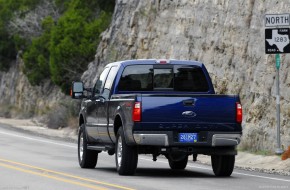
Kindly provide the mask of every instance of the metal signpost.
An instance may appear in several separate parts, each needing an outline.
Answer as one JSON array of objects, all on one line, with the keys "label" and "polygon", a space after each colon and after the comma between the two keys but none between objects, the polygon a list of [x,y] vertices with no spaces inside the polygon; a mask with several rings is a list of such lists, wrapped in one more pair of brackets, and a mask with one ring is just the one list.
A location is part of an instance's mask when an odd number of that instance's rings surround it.
[{"label": "metal signpost", "polygon": [[277,147],[275,152],[279,155],[283,153],[284,152],[282,148],[281,148],[280,131],[280,94],[279,81],[279,77],[280,61],[280,54],[276,54],[276,86],[276,93],[277,91],[276,100],[276,106],[277,114],[276,112],[277,122]]},{"label": "metal signpost", "polygon": [[[275,152],[279,155],[283,153],[284,152],[282,148],[281,149],[280,130],[280,100],[279,77],[279,73],[280,65],[281,61],[280,56],[281,53],[290,53],[290,32],[289,28],[285,28],[285,27],[285,26],[290,26],[290,14],[266,14],[265,17],[265,27],[272,27],[270,28],[266,28],[265,31],[265,53],[268,54],[277,54],[275,55],[276,63],[276,104],[277,114],[276,112],[277,120],[277,147]],[[284,28],[279,28],[279,27],[283,26]]]}]

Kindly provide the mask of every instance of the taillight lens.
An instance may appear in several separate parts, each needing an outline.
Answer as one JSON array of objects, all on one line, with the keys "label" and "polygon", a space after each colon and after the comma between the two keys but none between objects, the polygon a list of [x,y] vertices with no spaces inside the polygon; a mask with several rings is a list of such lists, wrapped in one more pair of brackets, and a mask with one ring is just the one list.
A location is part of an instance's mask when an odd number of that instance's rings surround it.
[{"label": "taillight lens", "polygon": [[133,110],[133,116],[132,117],[134,118],[132,118],[134,122],[140,122],[141,120],[141,102],[135,102]]},{"label": "taillight lens", "polygon": [[162,59],[158,60],[156,60],[156,63],[161,64],[166,64],[170,63],[170,60]]},{"label": "taillight lens", "polygon": [[242,123],[242,105],[241,104],[237,102],[236,105],[236,120],[238,123]]}]

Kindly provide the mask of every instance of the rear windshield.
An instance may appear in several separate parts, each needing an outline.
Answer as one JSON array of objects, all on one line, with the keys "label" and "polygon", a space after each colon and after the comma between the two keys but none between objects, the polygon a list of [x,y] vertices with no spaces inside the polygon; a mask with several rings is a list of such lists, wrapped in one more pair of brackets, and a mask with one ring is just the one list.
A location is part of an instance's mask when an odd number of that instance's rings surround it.
[{"label": "rear windshield", "polygon": [[130,65],[125,68],[122,74],[118,87],[118,91],[175,91],[198,92],[207,92],[209,89],[207,81],[201,68],[197,66],[179,65],[175,65],[171,68],[164,68],[156,67],[155,69],[153,65]]}]

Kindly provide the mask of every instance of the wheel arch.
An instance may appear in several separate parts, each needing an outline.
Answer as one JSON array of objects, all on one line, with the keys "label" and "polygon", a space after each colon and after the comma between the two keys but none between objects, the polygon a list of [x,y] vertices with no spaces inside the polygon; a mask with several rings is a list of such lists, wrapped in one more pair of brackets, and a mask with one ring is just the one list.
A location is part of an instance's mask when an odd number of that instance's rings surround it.
[{"label": "wheel arch", "polygon": [[85,120],[82,114],[80,114],[79,119],[79,127],[83,124],[85,124]]},{"label": "wheel arch", "polygon": [[115,137],[117,137],[117,133],[120,127],[123,127],[123,132],[125,137],[125,141],[127,145],[136,145],[135,141],[133,137],[133,124],[129,122],[126,122],[126,117],[122,117],[122,113],[118,113],[115,117],[114,122],[114,131]]},{"label": "wheel arch", "polygon": [[117,115],[116,116],[114,120],[114,132],[116,138],[117,134],[117,133],[119,129],[123,124],[123,122],[120,115],[119,114]]},{"label": "wheel arch", "polygon": [[83,129],[84,133],[84,134],[88,140],[89,143],[89,138],[87,133],[86,128],[85,126],[86,122],[85,118],[83,114],[80,114],[79,119],[79,123],[78,134],[81,129],[82,125],[84,125]]}]

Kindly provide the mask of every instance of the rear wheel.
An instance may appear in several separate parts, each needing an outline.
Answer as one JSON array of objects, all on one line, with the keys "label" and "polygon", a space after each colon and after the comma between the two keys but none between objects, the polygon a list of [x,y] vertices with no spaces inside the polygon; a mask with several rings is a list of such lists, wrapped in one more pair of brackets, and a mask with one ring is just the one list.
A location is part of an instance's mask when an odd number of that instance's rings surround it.
[{"label": "rear wheel", "polygon": [[235,156],[233,155],[212,155],[211,158],[212,165],[213,171],[216,176],[230,176],[232,174],[234,167],[235,160]]},{"label": "rear wheel", "polygon": [[133,146],[128,146],[125,141],[124,135],[122,127],[120,127],[117,133],[117,139],[115,149],[115,155],[116,167],[119,174],[120,175],[133,175],[135,172],[137,167],[138,159],[138,155],[137,148]]},{"label": "rear wheel", "polygon": [[84,127],[85,127],[83,123],[79,131],[78,138],[78,156],[79,164],[81,168],[95,168],[95,167],[97,163],[98,156],[98,152],[96,151],[87,149],[87,139],[84,131],[85,131]]},{"label": "rear wheel", "polygon": [[180,160],[176,160],[178,161],[171,159],[173,158],[168,157],[168,160],[170,168],[176,170],[182,170],[186,168],[188,161],[188,157],[186,154],[186,157],[185,155],[183,159],[182,157]]}]

